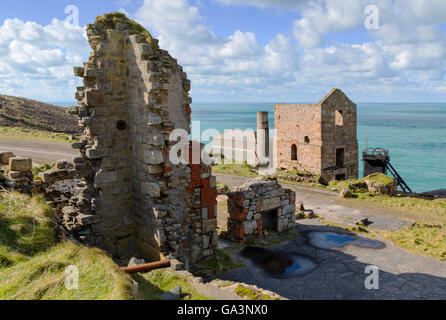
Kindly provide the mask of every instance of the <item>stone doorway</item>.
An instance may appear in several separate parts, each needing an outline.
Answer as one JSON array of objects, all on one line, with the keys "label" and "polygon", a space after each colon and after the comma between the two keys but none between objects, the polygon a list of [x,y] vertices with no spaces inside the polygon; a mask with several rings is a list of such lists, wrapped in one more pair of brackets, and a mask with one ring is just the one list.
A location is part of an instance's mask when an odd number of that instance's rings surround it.
[{"label": "stone doorway", "polygon": [[278,214],[277,209],[268,211],[261,213],[262,217],[262,232],[265,231],[278,231]]}]

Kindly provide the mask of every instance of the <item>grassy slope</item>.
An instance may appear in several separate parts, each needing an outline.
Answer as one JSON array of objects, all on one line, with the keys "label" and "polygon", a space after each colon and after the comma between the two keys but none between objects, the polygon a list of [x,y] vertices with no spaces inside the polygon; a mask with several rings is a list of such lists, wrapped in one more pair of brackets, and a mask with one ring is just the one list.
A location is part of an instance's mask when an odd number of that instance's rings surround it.
[{"label": "grassy slope", "polygon": [[79,130],[76,117],[73,116],[66,113],[66,108],[60,107],[20,97],[0,95],[0,126],[17,127],[45,131],[67,133],[73,133]]},{"label": "grassy slope", "polygon": [[[119,269],[117,265],[103,251],[96,249],[91,249],[68,242],[56,245],[56,239],[52,224],[53,217],[50,208],[41,197],[32,198],[16,193],[11,195],[0,194],[0,299],[127,299],[134,298],[131,291],[132,285],[131,278]],[[79,290],[66,290],[65,285],[65,268],[71,265],[76,265],[79,271]]]},{"label": "grassy slope", "polygon": [[16,127],[0,127],[0,138],[11,140],[24,140],[37,141],[60,142],[70,142],[69,138],[70,136],[69,134],[46,131],[41,130],[31,129]]}]

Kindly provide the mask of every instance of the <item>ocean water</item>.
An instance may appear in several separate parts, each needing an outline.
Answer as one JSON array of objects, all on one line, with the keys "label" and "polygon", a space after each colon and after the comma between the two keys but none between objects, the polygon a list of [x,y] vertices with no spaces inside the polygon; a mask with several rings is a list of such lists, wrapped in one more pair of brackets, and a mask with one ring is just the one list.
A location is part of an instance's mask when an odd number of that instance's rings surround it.
[{"label": "ocean water", "polygon": [[[424,192],[442,188],[446,188],[446,104],[417,103],[419,104],[397,103],[358,103],[358,136],[360,159],[363,150],[367,147],[382,147],[390,150],[391,163],[414,192]],[[257,111],[269,111],[270,130],[274,128],[274,103],[192,103],[193,138],[198,138],[206,129],[215,129],[222,133],[225,129],[256,129],[257,122],[256,115]],[[56,103],[52,104],[67,106],[75,104],[63,102]],[[362,177],[362,161],[359,159],[360,177]],[[203,140],[202,143],[210,143]]]},{"label": "ocean water", "polygon": [[[390,150],[391,163],[414,192],[424,192],[442,188],[446,188],[446,104],[412,104],[402,103],[396,104],[358,103],[358,136],[360,156],[366,147],[382,147]],[[256,111],[269,111],[270,130],[274,128],[274,103],[193,103],[192,108],[192,120],[200,122],[200,133],[209,128],[216,129],[221,132],[227,129],[251,129],[255,130],[257,122]],[[360,177],[362,177],[362,163],[359,159]]]}]

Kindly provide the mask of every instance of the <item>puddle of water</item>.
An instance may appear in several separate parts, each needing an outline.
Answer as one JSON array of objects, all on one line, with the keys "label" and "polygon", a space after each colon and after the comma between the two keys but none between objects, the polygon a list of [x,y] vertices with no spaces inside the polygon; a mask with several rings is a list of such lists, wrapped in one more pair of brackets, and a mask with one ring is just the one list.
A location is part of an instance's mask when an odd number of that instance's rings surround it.
[{"label": "puddle of water", "polygon": [[304,257],[295,255],[291,257],[293,261],[293,263],[290,267],[286,268],[284,273],[282,274],[287,277],[303,275],[308,273],[316,268],[317,266],[311,259]]},{"label": "puddle of water", "polygon": [[248,246],[241,251],[242,256],[250,259],[255,264],[259,266],[270,276],[280,278],[285,278],[302,275],[306,274],[314,270],[317,266],[311,259],[303,256],[277,251],[260,247]]},{"label": "puddle of water", "polygon": [[349,235],[332,232],[309,232],[307,235],[310,245],[322,249],[331,250],[336,249],[340,249],[350,244],[363,248],[378,249],[384,248],[385,244],[379,241],[371,239],[361,238]]}]

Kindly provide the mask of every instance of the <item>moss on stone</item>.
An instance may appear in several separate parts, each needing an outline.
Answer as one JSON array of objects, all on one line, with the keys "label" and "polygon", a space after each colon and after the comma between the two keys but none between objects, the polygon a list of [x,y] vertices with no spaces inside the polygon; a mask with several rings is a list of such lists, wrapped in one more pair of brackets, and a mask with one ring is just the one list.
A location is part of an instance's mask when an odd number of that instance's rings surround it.
[{"label": "moss on stone", "polygon": [[108,29],[115,29],[117,24],[119,23],[123,24],[128,25],[127,29],[131,35],[136,34],[140,35],[146,39],[150,43],[153,39],[150,33],[140,24],[133,20],[128,18],[125,14],[118,12],[111,12],[97,17],[95,21],[95,25],[100,23],[104,25]]},{"label": "moss on stone", "polygon": [[376,173],[372,174],[363,178],[362,180],[365,181],[365,180],[369,180],[382,183],[385,185],[393,183],[394,180],[390,177],[384,174],[380,173]]}]

